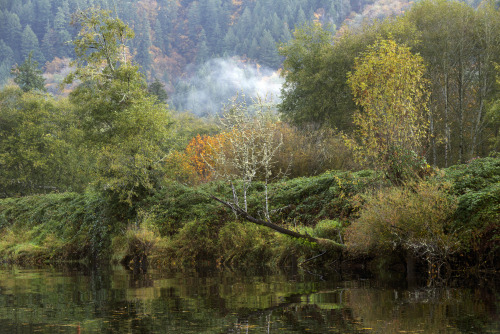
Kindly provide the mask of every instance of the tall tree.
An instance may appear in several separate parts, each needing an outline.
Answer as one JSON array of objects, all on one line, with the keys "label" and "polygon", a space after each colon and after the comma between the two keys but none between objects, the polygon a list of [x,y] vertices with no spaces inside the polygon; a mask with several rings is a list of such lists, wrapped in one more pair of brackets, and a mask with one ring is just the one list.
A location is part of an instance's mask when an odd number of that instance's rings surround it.
[{"label": "tall tree", "polygon": [[[12,47],[18,45],[21,40],[22,31],[22,27],[20,23],[19,17],[15,14],[7,12],[5,15],[5,40],[6,44]],[[20,61],[25,58],[21,56],[20,48],[16,47],[12,50],[14,51],[15,61]]]},{"label": "tall tree", "polygon": [[152,62],[151,49],[152,44],[151,35],[151,28],[149,22],[145,16],[142,16],[142,18],[137,26],[137,50],[136,61],[141,65],[141,69],[146,76],[150,70]]},{"label": "tall tree", "polygon": [[1,39],[0,40],[0,84],[1,86],[4,82],[9,76],[11,69],[12,65],[14,62],[14,53],[10,47]]},{"label": "tall tree", "polygon": [[36,13],[35,20],[32,24],[33,26],[33,30],[38,34],[40,34],[40,38],[42,38],[44,29],[46,26],[48,19],[52,17],[52,8],[50,0],[37,0],[35,3],[35,11]]},{"label": "tall tree", "polygon": [[23,31],[21,38],[21,55],[24,59],[28,57],[32,52],[34,59],[40,62],[44,62],[44,58],[42,53],[40,49],[38,38],[29,25],[27,25]]},{"label": "tall tree", "polygon": [[356,54],[360,52],[348,42],[348,36],[334,42],[333,34],[318,24],[314,24],[297,28],[294,33],[294,37],[289,43],[280,45],[279,53],[285,57],[282,75],[285,80],[282,90],[282,101],[279,108],[285,119],[297,125],[314,124],[324,124],[344,130],[349,129],[352,111],[354,106],[346,80],[347,71],[352,67],[354,55],[350,53]]},{"label": "tall tree", "polygon": [[277,44],[270,31],[266,29],[264,32],[260,42],[259,59],[261,60],[262,64],[268,66],[272,68],[277,68],[280,64],[280,57],[277,50]]},{"label": "tall tree", "polygon": [[385,172],[392,181],[396,183],[407,180],[419,165],[419,159],[422,155],[423,142],[427,134],[427,124],[424,120],[427,110],[428,94],[426,88],[427,83],[424,77],[425,69],[423,59],[418,55],[413,55],[408,47],[399,45],[392,40],[382,40],[371,46],[361,57],[356,59],[354,72],[348,74],[348,83],[352,90],[356,104],[361,109],[354,114],[355,138],[347,141],[354,150],[356,158],[363,163],[367,163]]},{"label": "tall tree", "polygon": [[54,28],[57,38],[56,46],[57,50],[57,57],[69,57],[71,54],[71,47],[70,42],[72,38],[68,30],[70,15],[69,10],[69,6],[67,1],[63,1],[62,6],[58,7],[56,15],[54,19]]},{"label": "tall tree", "polygon": [[160,81],[159,81],[156,77],[152,83],[148,85],[148,92],[152,95],[156,96],[157,99],[159,103],[166,103],[167,99],[168,99],[168,95],[165,89],[165,85]]},{"label": "tall tree", "polygon": [[96,158],[96,164],[93,173],[96,180],[95,184],[98,188],[116,199],[130,203],[142,197],[151,189],[156,186],[161,176],[161,162],[167,148],[170,120],[165,105],[156,103],[156,98],[147,93],[147,86],[143,75],[138,71],[138,67],[131,63],[128,54],[127,41],[135,36],[133,31],[119,19],[111,17],[109,12],[91,9],[76,13],[74,23],[81,26],[78,38],[74,40],[76,59],[74,63],[75,71],[65,79],[65,84],[78,80],[82,83],[70,95],[70,100],[75,106],[86,136],[86,142],[91,154]]}]

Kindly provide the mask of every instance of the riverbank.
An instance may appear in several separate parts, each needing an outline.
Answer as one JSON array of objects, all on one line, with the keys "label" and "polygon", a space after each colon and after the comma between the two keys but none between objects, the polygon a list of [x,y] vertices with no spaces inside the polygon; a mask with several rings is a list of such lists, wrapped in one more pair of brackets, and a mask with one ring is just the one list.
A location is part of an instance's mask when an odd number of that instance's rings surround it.
[{"label": "riverbank", "polygon": [[[500,254],[500,158],[485,158],[439,171],[426,179],[401,187],[390,186],[373,171],[349,172],[332,171],[318,176],[285,180],[273,184],[270,189],[270,202],[273,222],[292,230],[319,238],[329,239],[346,245],[345,250],[332,249],[290,237],[237,218],[234,213],[210,198],[209,193],[226,199],[231,193],[231,189],[218,181],[191,188],[175,182],[166,182],[161,189],[133,206],[114,202],[97,192],[52,194],[0,200],[0,257],[3,261],[21,263],[39,263],[69,261],[112,261],[131,266],[150,264],[161,266],[195,266],[200,264],[246,268],[254,266],[284,266],[335,267],[346,261],[363,262],[373,261],[378,266],[405,267],[410,253],[416,270],[429,270],[433,265],[444,271],[499,271],[499,264],[495,260]],[[249,191],[248,202],[249,212],[258,218],[263,203],[262,184],[255,183]]]}]

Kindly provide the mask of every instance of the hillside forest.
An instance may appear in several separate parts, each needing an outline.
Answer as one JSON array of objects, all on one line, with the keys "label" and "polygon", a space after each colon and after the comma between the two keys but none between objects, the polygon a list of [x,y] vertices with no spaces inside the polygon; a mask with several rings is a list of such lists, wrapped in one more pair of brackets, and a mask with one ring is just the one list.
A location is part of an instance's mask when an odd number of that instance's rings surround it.
[{"label": "hillside forest", "polygon": [[92,6],[112,11],[135,31],[135,38],[129,41],[130,52],[148,79],[157,78],[172,89],[179,77],[189,74],[193,66],[200,65],[213,58],[239,56],[242,60],[269,67],[275,70],[279,68],[283,59],[277,52],[276,43],[289,41],[295,27],[312,20],[338,26],[353,12],[360,11],[364,3],[360,1],[328,1],[320,0],[298,1],[275,1],[259,0],[255,1],[207,0],[196,1],[188,0],[143,0],[139,1],[121,0],[3,0],[0,4],[0,51],[2,62],[0,68],[0,83],[6,83],[11,66],[24,60],[30,51],[34,51],[34,60],[44,66],[47,74],[53,74],[53,67],[61,66],[65,58],[74,58],[75,54],[70,42],[77,34],[78,28],[70,25],[72,13]]},{"label": "hillside forest", "polygon": [[[125,262],[154,254],[166,261],[193,263],[204,260],[230,262],[239,260],[290,263],[320,250],[339,261],[346,250],[351,257],[393,254],[411,269],[416,262],[449,271],[450,263],[497,271],[500,200],[500,89],[500,11],[496,2],[469,3],[440,0],[425,0],[415,3],[344,1],[280,1],[62,0],[0,0],[0,114],[0,256],[18,260],[116,257]],[[210,72],[215,65],[221,71],[238,69],[243,74],[231,80],[249,82],[257,73],[263,80],[255,85],[268,88],[279,82],[279,96],[245,94],[245,90],[224,91],[209,82],[225,81]],[[211,106],[203,99],[186,108],[185,101],[174,97],[198,90],[205,85],[204,96],[218,95],[219,102]],[[203,76],[212,78],[200,84],[190,78]]]}]

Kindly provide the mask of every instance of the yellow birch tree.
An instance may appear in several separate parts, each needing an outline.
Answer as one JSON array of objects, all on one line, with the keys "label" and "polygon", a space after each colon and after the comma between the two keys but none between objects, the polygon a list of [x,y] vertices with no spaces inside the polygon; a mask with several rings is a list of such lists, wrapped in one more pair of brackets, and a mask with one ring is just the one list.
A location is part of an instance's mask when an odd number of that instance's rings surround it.
[{"label": "yellow birch tree", "polygon": [[352,138],[346,138],[346,142],[353,150],[358,161],[366,165],[383,171],[392,182],[399,183],[412,176],[423,166],[423,144],[427,134],[427,124],[425,117],[429,95],[427,88],[428,83],[424,76],[425,68],[422,56],[412,54],[407,46],[399,45],[394,40],[382,40],[369,47],[367,51],[355,60],[354,72],[348,74],[348,82],[359,110],[355,112],[353,123],[357,127]]}]

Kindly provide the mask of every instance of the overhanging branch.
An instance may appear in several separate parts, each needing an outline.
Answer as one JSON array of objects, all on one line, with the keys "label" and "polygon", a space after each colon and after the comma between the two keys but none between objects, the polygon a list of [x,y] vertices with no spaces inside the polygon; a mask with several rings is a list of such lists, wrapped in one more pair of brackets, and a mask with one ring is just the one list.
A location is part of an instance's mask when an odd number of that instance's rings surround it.
[{"label": "overhanging branch", "polygon": [[308,241],[308,242],[315,243],[323,248],[327,248],[338,250],[343,250],[346,246],[329,239],[320,238],[316,238],[306,234],[302,234],[285,228],[268,221],[256,218],[252,216],[247,212],[234,203],[231,203],[221,199],[213,195],[209,195],[212,199],[222,204],[230,209],[237,214],[244,218],[248,221],[258,225],[264,226],[272,229],[280,233],[296,238]]}]

